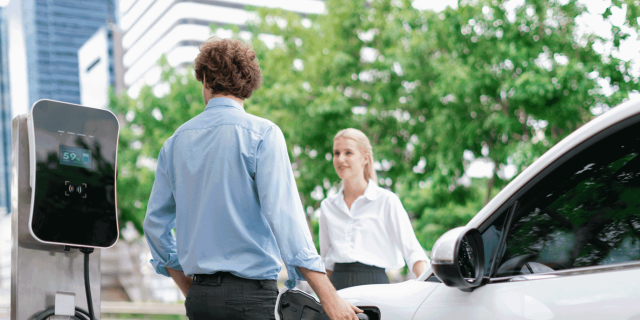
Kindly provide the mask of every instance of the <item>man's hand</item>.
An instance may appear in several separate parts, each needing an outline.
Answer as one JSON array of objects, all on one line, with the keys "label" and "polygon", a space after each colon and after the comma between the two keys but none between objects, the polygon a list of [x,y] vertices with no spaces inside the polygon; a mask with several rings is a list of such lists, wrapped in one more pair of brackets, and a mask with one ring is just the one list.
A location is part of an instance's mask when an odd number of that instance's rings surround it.
[{"label": "man's hand", "polygon": [[166,268],[169,274],[173,279],[180,289],[185,297],[187,296],[188,291],[192,284],[193,280],[191,277],[187,277],[184,273],[185,272],[169,268]]},{"label": "man's hand", "polygon": [[362,310],[354,306],[337,295],[337,293],[334,293],[334,298],[330,299],[320,299],[322,305],[329,318],[333,320],[357,320],[356,313],[363,313]]},{"label": "man's hand", "polygon": [[319,298],[323,308],[331,320],[357,320],[356,313],[363,313],[363,311],[350,303],[339,297],[336,291],[326,274],[309,270],[304,268],[298,267],[298,268]]}]

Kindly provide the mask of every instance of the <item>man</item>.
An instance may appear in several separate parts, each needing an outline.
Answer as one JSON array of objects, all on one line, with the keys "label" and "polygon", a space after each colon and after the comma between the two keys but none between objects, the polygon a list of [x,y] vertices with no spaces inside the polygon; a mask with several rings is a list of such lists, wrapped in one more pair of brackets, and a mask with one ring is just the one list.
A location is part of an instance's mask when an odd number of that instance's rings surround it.
[{"label": "man", "polygon": [[363,312],[340,298],[326,275],[324,267],[310,236],[281,130],[271,122],[246,113],[242,103],[261,85],[262,77],[253,48],[238,40],[212,38],[200,47],[200,52],[195,61],[196,79],[203,83],[203,97],[207,106],[203,112],[181,126],[165,143],[159,155],[155,180],[148,207],[144,228],[153,258],[151,262],[158,273],[172,277],[187,298],[185,303],[188,319],[273,319],[278,290],[276,280],[283,260],[291,279],[308,281],[331,319],[357,319],[355,312]]}]

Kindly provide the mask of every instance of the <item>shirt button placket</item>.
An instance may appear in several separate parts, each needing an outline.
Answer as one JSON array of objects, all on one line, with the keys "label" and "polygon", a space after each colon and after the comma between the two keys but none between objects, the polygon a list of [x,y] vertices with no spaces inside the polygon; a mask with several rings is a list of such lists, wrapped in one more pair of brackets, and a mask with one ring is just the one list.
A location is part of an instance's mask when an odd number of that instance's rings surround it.
[{"label": "shirt button placket", "polygon": [[348,241],[346,242],[350,245],[349,246],[350,255],[352,255],[354,247],[352,236],[353,226],[353,218],[351,218],[349,222],[348,232],[347,237]]},{"label": "shirt button placket", "polygon": [[355,221],[354,212],[354,206],[357,199],[353,202],[351,206],[351,214],[349,226],[349,236],[348,236],[350,248],[350,255],[353,256],[353,254],[355,247],[353,232],[354,226],[354,219]]}]

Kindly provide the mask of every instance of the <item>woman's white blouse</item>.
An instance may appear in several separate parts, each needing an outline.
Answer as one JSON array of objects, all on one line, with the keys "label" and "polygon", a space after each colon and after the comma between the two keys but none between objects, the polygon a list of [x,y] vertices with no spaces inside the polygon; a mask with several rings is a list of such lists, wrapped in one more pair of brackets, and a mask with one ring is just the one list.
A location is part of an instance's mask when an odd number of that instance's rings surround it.
[{"label": "woman's white blouse", "polygon": [[377,186],[371,179],[364,194],[356,199],[349,210],[344,200],[343,187],[336,195],[328,197],[321,202],[319,225],[320,250],[326,269],[333,270],[335,263],[343,263],[358,262],[387,269],[397,269],[403,267],[405,259],[411,273],[415,263],[422,260],[429,262],[425,252],[417,240],[407,213],[398,197],[392,192]]}]

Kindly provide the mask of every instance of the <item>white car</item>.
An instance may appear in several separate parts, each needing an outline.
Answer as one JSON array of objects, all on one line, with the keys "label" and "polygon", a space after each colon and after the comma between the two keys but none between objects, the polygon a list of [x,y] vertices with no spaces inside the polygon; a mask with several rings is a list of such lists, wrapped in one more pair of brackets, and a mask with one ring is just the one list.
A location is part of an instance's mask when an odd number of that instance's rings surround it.
[{"label": "white car", "polygon": [[432,248],[432,266],[416,280],[396,284],[360,286],[341,290],[338,294],[355,305],[365,308],[371,320],[454,319],[640,319],[640,101],[631,101],[623,104],[598,117],[574,132],[547,152],[511,182],[464,227],[455,228],[444,234]]}]

